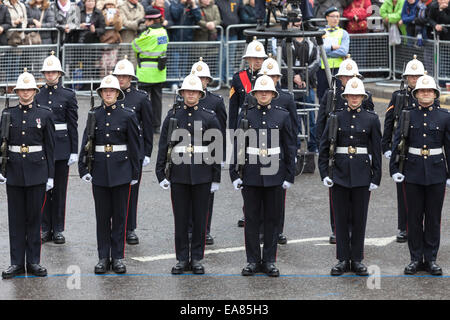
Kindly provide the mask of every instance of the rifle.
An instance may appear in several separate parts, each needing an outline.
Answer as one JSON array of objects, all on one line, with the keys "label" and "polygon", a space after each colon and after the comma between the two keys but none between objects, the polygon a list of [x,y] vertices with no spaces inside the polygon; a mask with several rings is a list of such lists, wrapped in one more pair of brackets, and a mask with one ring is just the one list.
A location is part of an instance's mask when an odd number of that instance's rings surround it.
[{"label": "rifle", "polygon": [[5,110],[2,114],[1,123],[2,124],[1,129],[1,135],[2,143],[0,148],[1,152],[1,173],[5,178],[6,176],[6,167],[8,158],[7,155],[8,145],[9,133],[11,121],[11,115],[9,111],[6,111],[9,107],[9,97],[7,92],[8,88],[8,84],[6,87],[5,94]]},{"label": "rifle", "polygon": [[328,168],[328,175],[332,180],[333,178],[333,169],[335,161],[336,145],[337,141],[338,123],[338,118],[336,114],[332,113],[329,118],[328,123],[328,139],[330,143],[329,153]]},{"label": "rifle", "polygon": [[337,101],[337,97],[336,92],[337,82],[335,77],[332,77],[332,88],[328,89],[328,92],[326,106],[326,114],[328,118],[335,110]]},{"label": "rifle", "polygon": [[87,136],[87,142],[85,146],[86,155],[84,161],[88,168],[89,173],[91,173],[92,167],[92,163],[94,159],[95,139],[95,133],[96,121],[94,108],[95,100],[93,94],[93,82],[91,79],[91,89],[90,98],[91,108],[88,113],[87,124],[86,128]]},{"label": "rifle", "polygon": [[184,101],[182,97],[175,95],[175,100],[173,106],[173,114],[169,121],[167,139],[168,148],[166,158],[166,162],[165,173],[166,179],[170,179],[171,171],[173,165],[172,156],[172,151],[176,141],[173,141],[172,138],[173,132],[177,129],[178,125],[178,120],[175,116],[176,112],[176,108]]},{"label": "rifle", "polygon": [[408,151],[408,147],[407,146],[406,141],[409,135],[410,116],[410,112],[407,110],[402,110],[401,118],[400,120],[401,128],[400,134],[401,132],[401,139],[399,144],[398,145],[398,153],[397,153],[395,161],[399,164],[399,172],[403,174],[404,164],[406,160],[406,156]]},{"label": "rifle", "polygon": [[397,129],[402,110],[406,109],[408,105],[408,97],[407,88],[405,88],[405,80],[406,79],[402,78],[400,86],[400,92],[396,97],[394,108],[394,120],[393,133]]},{"label": "rifle", "polygon": [[246,146],[247,138],[245,137],[245,133],[249,128],[249,122],[247,118],[247,114],[248,112],[249,106],[253,106],[256,105],[256,99],[251,95],[247,95],[247,99],[244,101],[243,108],[243,117],[240,122],[240,126],[239,128],[243,131],[244,135],[243,139],[239,139],[240,144],[239,147],[237,156],[238,158],[238,164],[236,168],[237,173],[238,173],[241,180],[243,179],[243,169],[245,162]]}]

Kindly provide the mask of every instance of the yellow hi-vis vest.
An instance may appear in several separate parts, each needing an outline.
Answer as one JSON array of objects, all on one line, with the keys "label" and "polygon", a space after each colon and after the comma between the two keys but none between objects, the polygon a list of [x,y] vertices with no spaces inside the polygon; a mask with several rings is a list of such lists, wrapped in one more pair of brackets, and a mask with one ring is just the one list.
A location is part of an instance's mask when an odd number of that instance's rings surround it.
[{"label": "yellow hi-vis vest", "polygon": [[[344,30],[342,28],[338,27],[337,29],[333,31],[328,31],[332,28],[326,28],[327,32],[326,36],[332,38],[337,38],[338,40],[338,44],[341,45],[342,39],[344,34]],[[333,58],[327,57],[328,62],[330,69],[335,68],[339,68],[340,65],[344,59],[344,57]],[[325,70],[325,66],[323,61],[321,58],[321,68]]]},{"label": "yellow hi-vis vest", "polygon": [[139,81],[145,83],[160,83],[166,81],[166,73],[167,69],[165,66],[163,70],[158,70],[158,58],[166,56],[167,47],[169,40],[166,29],[159,26],[156,28],[150,28],[144,32],[137,38],[132,41],[132,47],[135,53],[136,53],[137,61],[136,75]]}]

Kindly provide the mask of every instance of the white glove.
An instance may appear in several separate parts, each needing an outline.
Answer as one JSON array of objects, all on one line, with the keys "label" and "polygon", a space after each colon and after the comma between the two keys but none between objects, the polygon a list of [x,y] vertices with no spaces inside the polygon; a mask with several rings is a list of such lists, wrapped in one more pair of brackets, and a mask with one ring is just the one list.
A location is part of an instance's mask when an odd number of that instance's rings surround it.
[{"label": "white glove", "polygon": [[403,181],[405,177],[403,174],[399,173],[396,173],[392,175],[392,177],[394,181],[394,182],[399,183],[403,182]]},{"label": "white glove", "polygon": [[237,179],[234,181],[233,180],[233,185],[235,190],[240,190],[242,189],[242,185],[243,181],[239,178]]},{"label": "white glove", "polygon": [[145,155],[143,162],[142,167],[145,167],[150,164],[150,157],[146,156]]},{"label": "white glove", "polygon": [[69,166],[77,162],[78,160],[78,154],[74,153],[76,154],[70,154],[70,157],[67,163],[68,167]]},{"label": "white glove", "polygon": [[386,151],[384,154],[385,158],[390,159],[392,154],[392,151],[390,150]]},{"label": "white glove", "polygon": [[130,185],[134,185],[139,182],[138,181],[138,180],[132,180],[130,183]]},{"label": "white glove", "polygon": [[[447,179],[446,182],[447,187],[449,187],[450,189],[450,179]],[[5,181],[6,183],[6,178]]]},{"label": "white glove", "polygon": [[210,192],[213,193],[219,190],[219,188],[220,184],[216,182],[212,182]]},{"label": "white glove", "polygon": [[293,184],[287,181],[284,181],[282,185],[282,188],[286,190],[287,189],[289,189],[292,185]]},{"label": "white glove", "polygon": [[160,187],[165,190],[169,189],[170,185],[170,182],[166,179],[164,179],[164,180],[160,182]]},{"label": "white glove", "polygon": [[88,173],[86,174],[82,177],[82,180],[89,183],[92,181],[92,176]]},{"label": "white glove", "polygon": [[373,191],[377,189],[378,187],[378,185],[371,183],[370,182],[369,191]]},{"label": "white glove", "polygon": [[54,179],[52,178],[48,178],[48,180],[46,186],[46,191],[47,191],[51,190],[54,186]]},{"label": "white glove", "polygon": [[333,186],[334,184],[334,183],[328,176],[324,178],[323,181],[324,186],[328,187],[329,188]]},{"label": "white glove", "polygon": [[5,178],[1,173],[0,176],[0,185],[5,184],[7,180],[7,178]]}]

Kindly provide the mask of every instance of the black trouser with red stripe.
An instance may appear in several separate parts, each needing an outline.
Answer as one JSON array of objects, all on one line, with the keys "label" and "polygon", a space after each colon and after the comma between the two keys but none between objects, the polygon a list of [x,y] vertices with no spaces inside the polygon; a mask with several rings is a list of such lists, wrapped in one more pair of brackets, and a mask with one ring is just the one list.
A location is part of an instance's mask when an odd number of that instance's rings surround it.
[{"label": "black trouser with red stripe", "polygon": [[407,212],[406,199],[405,184],[404,182],[402,183],[396,183],[397,195],[398,220],[398,229],[401,231],[406,231],[407,223]]},{"label": "black trouser with red stripe", "polygon": [[142,162],[144,161],[140,161],[140,169],[139,178],[137,183],[131,186],[130,197],[128,211],[127,227],[127,231],[131,231],[136,229],[137,225],[137,211],[138,201],[139,189],[142,177]]},{"label": "black trouser with red stripe", "polygon": [[55,168],[54,187],[47,192],[46,202],[44,207],[42,221],[42,231],[45,232],[49,231],[56,232],[62,232],[65,228],[65,219],[66,199],[69,171],[69,167],[67,164],[67,160],[55,161]]},{"label": "black trouser with red stripe", "polygon": [[123,259],[124,255],[126,234],[127,215],[127,211],[130,192],[130,183],[113,187],[105,187],[93,185],[93,193],[95,205],[97,229],[97,242],[99,259]]},{"label": "black trouser with red stripe", "polygon": [[42,210],[45,200],[45,194],[46,184],[42,184],[28,187],[12,186],[7,184],[6,190],[7,192],[9,229],[10,249],[11,265],[25,265],[25,259],[27,264],[40,264],[41,240],[40,232],[41,228],[41,217]]},{"label": "black trouser with red stripe", "polygon": [[[194,185],[171,183],[171,195],[175,226],[175,243],[176,259],[179,261],[189,261],[189,256],[194,260],[202,260],[204,256],[206,229],[209,203],[210,195],[211,183],[206,183]],[[188,230],[192,219],[192,235],[190,251],[189,250],[189,245]]]},{"label": "black trouser with red stripe", "polygon": [[364,242],[368,208],[370,195],[369,186],[348,188],[335,184],[331,189],[332,200],[335,224],[336,244],[337,253],[336,256],[339,261],[351,260],[357,262],[363,261],[364,255]]},{"label": "black trouser with red stripe", "polygon": [[[266,187],[244,186],[242,192],[244,201],[245,227],[245,243],[247,259],[247,263],[276,262],[277,243],[279,230],[280,218],[282,209],[283,195],[283,190],[281,186]],[[261,252],[259,234],[260,236],[261,215],[261,206],[263,206],[264,242],[263,250],[261,259]]]},{"label": "black trouser with red stripe", "polygon": [[436,260],[440,242],[440,233],[441,217],[445,193],[445,182],[440,184],[428,185],[428,186],[409,183],[405,183],[405,188],[407,203],[407,208],[408,244],[412,261],[423,261],[430,262]]}]

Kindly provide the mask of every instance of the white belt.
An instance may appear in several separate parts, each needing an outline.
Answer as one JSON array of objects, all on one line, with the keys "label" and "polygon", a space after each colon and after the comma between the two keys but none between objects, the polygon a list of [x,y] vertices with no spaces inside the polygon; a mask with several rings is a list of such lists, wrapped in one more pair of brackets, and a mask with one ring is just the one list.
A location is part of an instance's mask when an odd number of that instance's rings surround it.
[{"label": "white belt", "polygon": [[279,154],[280,152],[280,147],[270,148],[261,148],[247,147],[247,154],[254,155],[259,155],[264,157],[265,156]]},{"label": "white belt", "polygon": [[114,152],[127,151],[127,145],[96,145],[95,148],[95,152]]},{"label": "white belt", "polygon": [[204,146],[198,145],[200,146],[176,146],[173,148],[173,152],[178,153],[203,153],[208,152],[208,146]]},{"label": "white belt", "polygon": [[56,131],[63,130],[67,130],[67,124],[65,123],[61,123],[63,124],[55,124],[55,129]]},{"label": "white belt", "polygon": [[38,152],[43,150],[42,146],[19,146],[11,145],[8,147],[9,151],[19,153],[23,153]]},{"label": "white belt", "polygon": [[336,153],[341,154],[367,154],[368,152],[367,148],[365,147],[354,147],[351,146],[347,147],[337,147],[336,149]]},{"label": "white belt", "polygon": [[423,156],[429,156],[442,154],[442,146],[441,148],[427,149],[417,148],[409,147],[408,152],[414,155]]}]

